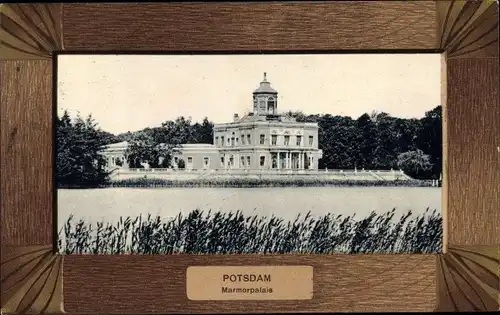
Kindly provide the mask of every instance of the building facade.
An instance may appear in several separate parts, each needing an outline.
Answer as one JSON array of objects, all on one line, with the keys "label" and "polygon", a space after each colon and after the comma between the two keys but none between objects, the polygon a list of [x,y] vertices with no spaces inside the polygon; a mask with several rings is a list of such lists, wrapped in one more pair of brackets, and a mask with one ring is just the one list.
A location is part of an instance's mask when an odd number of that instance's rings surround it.
[{"label": "building facade", "polygon": [[[240,117],[235,113],[231,122],[214,125],[214,135],[213,144],[184,144],[175,150],[171,164],[173,168],[179,168],[180,159],[184,161],[185,168],[198,170],[207,169],[247,169],[258,170],[273,169],[277,170],[282,169],[297,170],[318,168],[318,161],[322,156],[322,151],[318,149],[318,123],[297,122],[295,118],[278,112],[278,92],[272,88],[264,72],[264,77],[259,86],[252,94],[253,107],[251,112]],[[108,168],[127,167],[125,154],[128,143],[124,142],[108,146],[102,151],[108,162]],[[116,161],[122,164],[117,166]]]}]

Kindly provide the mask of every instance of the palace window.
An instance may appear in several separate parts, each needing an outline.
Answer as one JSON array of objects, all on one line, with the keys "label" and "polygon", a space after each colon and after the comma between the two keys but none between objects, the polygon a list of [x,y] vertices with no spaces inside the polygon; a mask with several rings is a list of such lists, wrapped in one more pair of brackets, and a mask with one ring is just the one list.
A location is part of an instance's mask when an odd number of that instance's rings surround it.
[{"label": "palace window", "polygon": [[179,158],[178,157],[174,157],[174,162],[177,164],[179,160]]},{"label": "palace window", "polygon": [[277,143],[277,135],[272,135],[272,145],[276,145]]},{"label": "palace window", "polygon": [[278,154],[274,153],[272,155],[272,167],[273,169],[277,168],[277,155]]},{"label": "palace window", "polygon": [[265,111],[266,109],[266,104],[265,100],[261,99],[260,101],[259,99],[259,110],[261,111]]},{"label": "palace window", "polygon": [[204,157],[204,166],[207,167],[208,167],[209,163],[209,157]]},{"label": "palace window", "polygon": [[290,137],[289,135],[285,135],[284,138],[284,145],[287,146],[288,146],[290,141]]},{"label": "palace window", "polygon": [[221,136],[221,146],[224,146],[225,143],[224,142],[225,138],[224,140],[224,136]]},{"label": "palace window", "polygon": [[273,113],[276,107],[276,102],[274,98],[273,97],[269,97],[268,100],[268,109],[270,113]]},{"label": "palace window", "polygon": [[230,145],[230,141],[231,141],[230,137],[228,137],[227,140],[228,147]]},{"label": "palace window", "polygon": [[215,145],[218,146],[219,144],[219,138],[217,137],[215,137]]},{"label": "palace window", "polygon": [[244,134],[243,136],[242,134],[241,143],[243,145],[245,145],[245,139],[246,139]]},{"label": "palace window", "polygon": [[257,98],[254,97],[253,103],[254,111],[255,112],[256,112],[258,108],[257,107]]},{"label": "palace window", "polygon": [[231,139],[231,146],[234,146],[235,144],[235,139],[233,136]]},{"label": "palace window", "polygon": [[193,160],[193,158],[191,157],[187,157],[187,162],[188,164],[192,164]]},{"label": "palace window", "polygon": [[260,144],[263,145],[265,144],[265,136],[266,135],[262,134],[260,136]]},{"label": "palace window", "polygon": [[250,146],[251,144],[251,136],[249,133],[247,136],[247,142]]},{"label": "palace window", "polygon": [[223,167],[224,167],[224,158],[222,155],[220,158],[220,166]]},{"label": "palace window", "polygon": [[313,146],[313,142],[314,138],[313,136],[309,136],[309,146]]},{"label": "palace window", "polygon": [[231,166],[234,166],[234,158],[235,157],[231,156],[229,162]]},{"label": "palace window", "polygon": [[302,138],[302,136],[298,135],[297,134],[296,140],[296,144],[297,146],[301,146]]},{"label": "palace window", "polygon": [[236,139],[236,144],[238,147],[239,140],[238,136]]},{"label": "palace window", "polygon": [[265,165],[265,156],[260,156],[260,165],[261,167]]},{"label": "palace window", "polygon": [[247,156],[247,166],[250,167],[251,163],[251,157],[249,156]]},{"label": "palace window", "polygon": [[241,156],[241,165],[244,166],[245,166],[245,157],[243,156]]}]

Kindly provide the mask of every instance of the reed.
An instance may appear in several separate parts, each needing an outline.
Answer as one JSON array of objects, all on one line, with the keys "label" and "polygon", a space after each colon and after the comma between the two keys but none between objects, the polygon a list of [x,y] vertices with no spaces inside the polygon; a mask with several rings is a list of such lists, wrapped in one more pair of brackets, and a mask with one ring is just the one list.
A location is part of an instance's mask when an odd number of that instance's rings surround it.
[{"label": "reed", "polygon": [[184,216],[180,214],[171,219],[163,220],[159,217],[120,217],[117,223],[101,222],[94,224],[82,220],[76,221],[70,216],[59,233],[58,243],[60,252],[64,254],[211,254],[278,253],[320,254],[343,253],[349,254],[364,253],[439,253],[442,247],[442,216],[434,210],[427,209],[424,214],[413,216],[411,211],[395,220],[395,209],[383,214],[372,213],[364,218],[357,219],[353,216],[334,215],[330,213],[320,217],[313,217],[310,213],[299,215],[292,221],[286,221],[279,217],[245,216],[241,211],[231,212],[204,212],[197,209]]},{"label": "reed", "polygon": [[253,178],[235,177],[233,178],[219,178],[199,179],[177,180],[154,178],[141,178],[125,179],[113,181],[102,187],[118,187],[149,188],[160,187],[164,188],[173,187],[193,188],[206,187],[249,188],[260,187],[310,187],[343,186],[348,187],[357,186],[368,187],[372,186],[385,187],[432,187],[432,181],[410,180],[398,180],[390,181],[368,180],[335,179],[321,178],[286,178]]}]

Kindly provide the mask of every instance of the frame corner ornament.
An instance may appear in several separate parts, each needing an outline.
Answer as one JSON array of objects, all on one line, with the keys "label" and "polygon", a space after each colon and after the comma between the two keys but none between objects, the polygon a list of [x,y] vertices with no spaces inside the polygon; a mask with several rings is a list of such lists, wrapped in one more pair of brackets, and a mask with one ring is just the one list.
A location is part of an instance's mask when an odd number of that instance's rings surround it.
[{"label": "frame corner ornament", "polygon": [[65,314],[63,305],[62,276],[63,258],[60,254],[55,254],[51,245],[36,245],[34,246],[2,246],[1,263],[1,296],[2,294],[1,307],[2,313],[29,314],[40,314],[44,313],[57,314]]},{"label": "frame corner ornament", "polygon": [[493,57],[498,57],[498,9],[499,11],[498,1],[493,0],[471,1],[456,1],[447,0],[443,1],[436,1],[438,35],[437,38],[438,42],[437,47],[446,51],[448,58]]},{"label": "frame corner ornament", "polygon": [[447,253],[438,256],[437,276],[438,300],[436,311],[440,312],[473,311],[480,311],[484,312],[500,310],[500,293],[499,289],[500,283],[500,244],[491,245],[456,246],[450,245]]},{"label": "frame corner ornament", "polygon": [[8,3],[4,4],[0,4],[0,60],[28,60],[51,59],[52,53],[63,49],[62,22],[62,4],[43,3],[37,4],[27,4]]}]

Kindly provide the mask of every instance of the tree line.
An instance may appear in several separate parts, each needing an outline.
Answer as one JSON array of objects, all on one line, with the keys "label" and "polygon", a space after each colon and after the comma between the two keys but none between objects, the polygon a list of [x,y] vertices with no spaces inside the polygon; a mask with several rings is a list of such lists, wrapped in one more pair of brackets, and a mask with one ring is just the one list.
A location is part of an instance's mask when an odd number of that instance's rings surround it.
[{"label": "tree line", "polygon": [[387,113],[381,112],[366,113],[355,119],[346,116],[318,115],[306,115],[300,111],[287,113],[302,122],[316,122],[319,126],[319,148],[323,150],[323,157],[319,162],[319,168],[340,169],[378,169],[382,170],[401,169],[411,176],[418,179],[439,179],[442,172],[442,106],[438,106],[428,112],[420,119],[409,119],[393,117]]},{"label": "tree line", "polygon": [[[442,107],[438,106],[419,119],[410,119],[393,117],[386,113],[366,113],[355,119],[345,116],[333,116],[329,114],[321,114],[308,115],[302,112],[287,112],[301,122],[316,122],[319,126],[319,148],[323,150],[323,157],[319,162],[319,168],[338,169],[378,169],[382,170],[401,169],[411,176],[418,179],[438,179],[442,172]],[[62,116],[56,118],[56,178],[58,187],[81,186],[97,186],[105,182],[109,175],[105,170],[106,160],[99,154],[102,146],[117,142],[128,141],[130,145],[127,151],[127,162],[130,167],[142,167],[140,162],[146,160],[151,167],[168,167],[173,150],[177,145],[185,143],[213,143],[213,123],[206,117],[200,122],[194,122],[189,118],[182,117],[164,122],[159,127],[147,128],[137,131],[131,131],[117,135],[101,130],[91,115],[83,118],[78,115],[72,119],[66,111]]]}]

